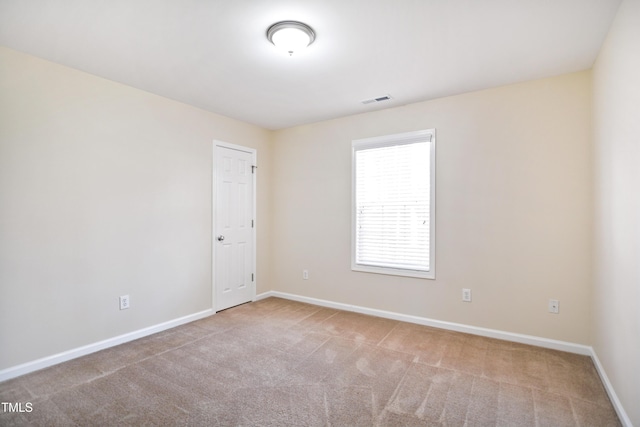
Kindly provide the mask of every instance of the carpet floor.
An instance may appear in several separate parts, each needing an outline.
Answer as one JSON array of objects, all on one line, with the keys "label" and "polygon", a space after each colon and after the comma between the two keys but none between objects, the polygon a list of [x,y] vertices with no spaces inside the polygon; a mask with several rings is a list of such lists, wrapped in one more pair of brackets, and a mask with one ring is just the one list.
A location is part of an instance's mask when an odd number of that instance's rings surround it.
[{"label": "carpet floor", "polygon": [[590,357],[336,310],[275,298],[270,298],[230,309],[207,318],[1,383],[0,398],[2,402],[32,402],[32,412],[3,412],[0,407],[0,425],[87,426],[145,425],[196,426],[615,426],[620,424]]}]

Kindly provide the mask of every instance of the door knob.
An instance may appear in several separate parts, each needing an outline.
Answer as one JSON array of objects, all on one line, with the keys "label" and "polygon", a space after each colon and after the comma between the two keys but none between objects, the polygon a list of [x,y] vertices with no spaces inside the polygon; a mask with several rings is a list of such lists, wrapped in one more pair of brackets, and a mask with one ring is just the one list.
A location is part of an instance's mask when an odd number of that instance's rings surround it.
[{"label": "door knob", "polygon": [[218,236],[217,240],[219,241],[223,241],[224,240],[224,236],[223,235],[219,235],[221,236]]}]

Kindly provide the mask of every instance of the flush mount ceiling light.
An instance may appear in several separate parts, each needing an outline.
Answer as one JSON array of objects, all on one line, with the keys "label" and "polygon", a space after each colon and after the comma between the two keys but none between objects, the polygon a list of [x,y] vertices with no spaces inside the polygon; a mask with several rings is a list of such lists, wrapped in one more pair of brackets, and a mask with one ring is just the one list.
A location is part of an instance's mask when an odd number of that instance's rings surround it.
[{"label": "flush mount ceiling light", "polygon": [[279,48],[288,52],[290,56],[310,45],[315,39],[315,33],[312,28],[302,22],[294,21],[282,21],[274,24],[267,30],[267,37],[269,41]]}]

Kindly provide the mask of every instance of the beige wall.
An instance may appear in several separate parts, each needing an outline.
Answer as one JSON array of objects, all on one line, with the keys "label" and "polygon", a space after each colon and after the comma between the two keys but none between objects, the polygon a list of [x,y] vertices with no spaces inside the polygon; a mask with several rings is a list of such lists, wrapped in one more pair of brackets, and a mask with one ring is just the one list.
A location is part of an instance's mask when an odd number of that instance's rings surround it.
[{"label": "beige wall", "polygon": [[[589,71],[477,92],[278,131],[275,135],[273,157],[273,225],[274,247],[273,290],[435,319],[584,344],[588,344],[591,278],[592,222],[591,160],[590,153],[591,77]],[[436,196],[436,280],[413,279],[350,271],[351,140],[429,128],[437,128]],[[560,315],[547,313],[548,298],[560,299]],[[472,288],[473,303],[461,302],[461,288]],[[302,269],[309,269],[310,280],[302,280]]]},{"label": "beige wall", "polygon": [[[23,54],[0,47],[0,350],[0,369],[6,368],[211,308],[211,206],[212,140],[218,139],[259,149],[258,210],[258,293],[269,289],[269,206],[270,132]],[[118,295],[130,294],[132,309],[118,311]]]},{"label": "beige wall", "polygon": [[634,425],[640,425],[640,303],[640,1],[628,0],[622,4],[594,67],[594,143],[596,206],[595,257],[596,272],[593,305],[593,346],[618,396]]}]

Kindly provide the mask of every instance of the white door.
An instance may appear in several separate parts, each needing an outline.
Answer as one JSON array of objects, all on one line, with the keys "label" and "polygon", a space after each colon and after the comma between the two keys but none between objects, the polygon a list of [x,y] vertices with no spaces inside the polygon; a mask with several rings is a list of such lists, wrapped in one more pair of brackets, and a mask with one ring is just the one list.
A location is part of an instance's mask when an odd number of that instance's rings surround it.
[{"label": "white door", "polygon": [[228,144],[224,146],[215,144],[215,169],[214,246],[214,266],[215,308],[218,311],[250,301],[255,297],[254,276],[254,229],[253,210],[254,196],[253,161],[255,152]]}]

